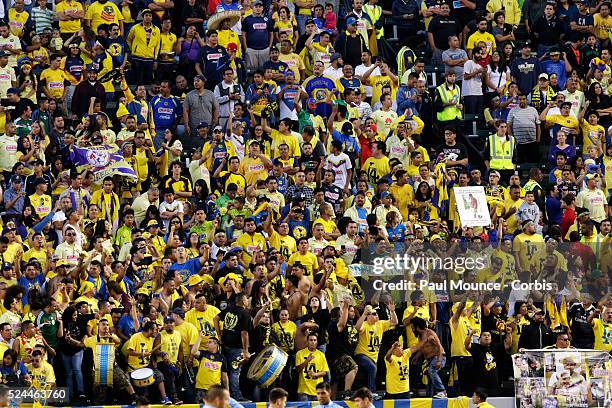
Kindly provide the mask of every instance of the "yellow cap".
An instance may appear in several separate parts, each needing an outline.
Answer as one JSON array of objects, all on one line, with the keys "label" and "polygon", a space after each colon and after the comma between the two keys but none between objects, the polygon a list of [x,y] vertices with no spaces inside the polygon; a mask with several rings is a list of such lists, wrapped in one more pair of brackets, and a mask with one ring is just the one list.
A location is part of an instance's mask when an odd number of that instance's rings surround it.
[{"label": "yellow cap", "polygon": [[79,294],[83,294],[92,291],[94,291],[94,287],[95,288],[93,283],[88,281],[83,281],[79,289]]}]

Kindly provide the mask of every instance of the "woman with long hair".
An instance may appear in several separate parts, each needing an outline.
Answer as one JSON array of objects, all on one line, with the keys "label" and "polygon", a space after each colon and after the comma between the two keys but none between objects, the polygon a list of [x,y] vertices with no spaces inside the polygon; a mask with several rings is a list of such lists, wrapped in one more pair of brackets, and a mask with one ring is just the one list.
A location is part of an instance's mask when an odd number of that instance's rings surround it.
[{"label": "woman with long hair", "polygon": [[292,17],[290,10],[287,6],[281,6],[278,11],[278,18],[274,24],[274,35],[276,39],[276,42],[281,42],[279,37],[281,33],[287,33],[287,38],[292,44],[295,42],[293,38],[297,38],[297,25]]},{"label": "woman with long hair", "polygon": [[195,68],[195,64],[199,61],[198,58],[200,48],[205,47],[206,43],[200,36],[195,25],[190,25],[186,28],[184,36],[179,38],[175,45],[175,52],[179,57],[179,66],[180,72],[185,74],[188,81],[191,82],[195,76],[196,73]]},{"label": "woman with long hair", "polygon": [[24,363],[18,359],[18,356],[16,351],[12,349],[7,349],[4,353],[0,367],[0,374],[3,380],[3,384],[9,387],[22,387],[30,385],[30,377]]},{"label": "woman with long hair", "polygon": [[415,201],[419,214],[419,219],[426,221],[438,220],[438,213],[436,207],[432,204],[431,200],[433,195],[433,191],[431,187],[428,182],[423,181],[419,184],[415,193]]},{"label": "woman with long hair", "polygon": [[84,344],[83,342],[86,332],[84,325],[78,319],[78,314],[77,309],[73,306],[68,306],[64,311],[62,315],[63,331],[59,344],[60,357],[66,374],[66,384],[69,390],[70,400],[72,400],[78,396],[81,400],[85,398],[84,392],[83,375],[81,370],[83,355]]},{"label": "woman with long hair", "polygon": [[610,96],[605,94],[602,85],[598,82],[593,82],[588,88],[585,96],[589,104],[588,109],[597,113],[599,117],[599,124],[603,126],[606,130],[612,123],[612,102]]},{"label": "woman with long hair", "polygon": [[489,100],[497,95],[501,96],[505,94],[506,83],[511,82],[510,69],[505,65],[505,61],[502,59],[500,50],[495,50],[492,55],[491,60],[487,68],[486,79],[486,83],[487,87],[486,92],[486,99]]},{"label": "woman with long hair", "polygon": [[199,179],[194,183],[194,187],[193,196],[191,197],[191,201],[194,205],[194,209],[197,211],[198,208],[205,208],[208,201],[209,190],[207,184],[203,179]]}]

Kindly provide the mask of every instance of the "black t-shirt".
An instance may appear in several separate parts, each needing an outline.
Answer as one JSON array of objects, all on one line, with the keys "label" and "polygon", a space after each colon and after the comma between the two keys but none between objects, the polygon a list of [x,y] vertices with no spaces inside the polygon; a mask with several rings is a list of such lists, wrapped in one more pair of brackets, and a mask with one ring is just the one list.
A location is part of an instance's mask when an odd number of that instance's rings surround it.
[{"label": "black t-shirt", "polygon": [[315,332],[318,338],[318,343],[319,345],[327,343],[328,339],[327,331],[326,330],[330,320],[330,315],[328,309],[320,309],[314,313],[309,313],[301,317],[300,321],[303,323],[306,322],[311,322],[316,323],[319,327]]},{"label": "black t-shirt", "polygon": [[242,348],[241,331],[249,331],[251,324],[251,319],[249,313],[244,309],[231,304],[222,314],[223,324],[222,342],[224,347],[235,348]]},{"label": "black t-shirt", "polygon": [[577,302],[572,304],[569,310],[568,316],[572,322],[571,329],[573,346],[580,348],[593,348],[594,342],[594,332],[592,326],[587,321],[589,316],[595,308],[592,304],[589,307],[585,308],[582,303]]},{"label": "black t-shirt", "polygon": [[341,332],[339,332],[337,327],[338,321],[337,319],[329,321],[328,330],[329,342],[326,351],[326,356],[329,364],[332,364],[336,359],[345,354],[348,355],[353,355],[358,339],[358,333],[353,324],[349,322]]},{"label": "black t-shirt", "polygon": [[497,345],[483,346],[479,344],[472,344],[471,348],[471,352],[474,364],[474,373],[479,380],[479,386],[486,388],[495,388],[499,387],[499,367],[501,360],[503,351],[503,345]]},{"label": "black t-shirt", "polygon": [[483,315],[482,320],[482,331],[487,331],[491,333],[493,343],[502,343],[505,335],[506,320],[503,315],[497,316],[491,313],[487,316]]},{"label": "black t-shirt", "polygon": [[[458,161],[464,159],[468,157],[467,150],[466,146],[461,143],[457,142],[452,146],[448,145],[446,143],[439,147],[438,151],[443,153],[446,159],[450,161]],[[460,170],[464,168],[463,166],[447,166],[447,170],[453,169]]]},{"label": "black t-shirt", "polygon": [[449,48],[448,41],[448,37],[452,35],[456,35],[461,32],[461,28],[457,19],[451,16],[434,16],[429,25],[428,32],[432,33],[432,34],[436,48],[441,50],[445,50]]}]

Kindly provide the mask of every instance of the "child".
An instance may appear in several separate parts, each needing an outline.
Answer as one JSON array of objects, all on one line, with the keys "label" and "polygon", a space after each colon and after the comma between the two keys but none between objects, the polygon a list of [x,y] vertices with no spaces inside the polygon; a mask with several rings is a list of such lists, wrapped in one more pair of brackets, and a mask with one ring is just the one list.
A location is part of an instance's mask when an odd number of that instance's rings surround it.
[{"label": "child", "polygon": [[306,186],[311,188],[311,189],[315,190],[317,185],[316,180],[316,173],[314,169],[310,169],[306,170],[306,180],[305,184]]},{"label": "child", "polygon": [[62,50],[63,46],[63,41],[60,34],[59,30],[55,29],[52,34],[49,47],[53,52],[59,52]]},{"label": "child", "polygon": [[337,33],[337,17],[334,11],[333,4],[329,3],[325,3],[324,23],[324,27],[332,32],[332,36],[335,36]]}]

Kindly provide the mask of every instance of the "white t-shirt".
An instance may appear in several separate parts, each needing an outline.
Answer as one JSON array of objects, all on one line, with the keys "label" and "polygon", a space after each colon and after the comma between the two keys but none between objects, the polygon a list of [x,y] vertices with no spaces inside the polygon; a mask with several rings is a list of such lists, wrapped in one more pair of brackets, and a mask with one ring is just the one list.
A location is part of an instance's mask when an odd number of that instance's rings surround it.
[{"label": "white t-shirt", "polygon": [[[490,82],[494,84],[498,88],[503,88],[506,83],[506,75],[511,71],[507,68],[502,72],[498,70],[493,71],[489,65],[487,68],[487,75],[489,76]],[[487,87],[489,92],[496,92],[496,89],[490,88],[492,87]]]},{"label": "white t-shirt", "polygon": [[342,189],[345,187],[348,175],[348,170],[352,169],[352,165],[349,156],[345,153],[341,153],[338,155],[331,154],[331,155],[327,157],[324,168],[327,170],[331,170],[335,172],[335,179],[333,184],[337,186]]},{"label": "white t-shirt", "polygon": [[470,60],[464,63],[464,79],[462,82],[462,87],[461,92],[463,96],[476,96],[483,95],[482,90],[482,80],[481,75],[477,75],[469,79],[465,79],[465,74],[471,74],[478,70],[482,68],[481,66],[476,63],[472,60]]},{"label": "white t-shirt", "polygon": [[[159,208],[160,214],[163,214],[165,212],[172,212],[177,211],[177,212],[182,214],[184,212],[183,207],[183,205],[181,201],[175,200],[171,203],[169,203],[164,200],[160,205]],[[163,221],[165,229],[169,229],[170,219],[164,219]]]},{"label": "white t-shirt", "polygon": [[[355,67],[355,76],[357,76],[362,77],[365,72],[372,66],[368,67],[367,67],[363,64],[362,64]],[[372,97],[372,87],[369,85],[363,85],[367,97]],[[381,75],[380,71],[379,67],[375,68],[371,75],[372,76],[379,76]]]},{"label": "white t-shirt", "polygon": [[341,77],[343,76],[342,69],[342,67],[336,68],[338,69],[332,68],[334,67],[330,65],[330,66],[326,68],[323,72],[323,76],[327,77],[335,81]]}]

